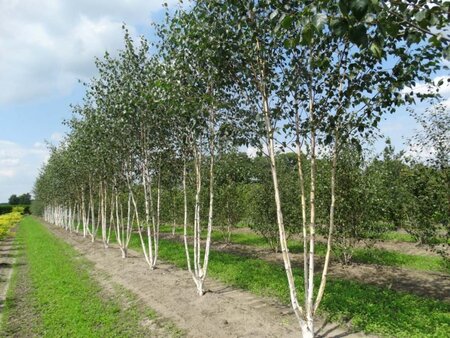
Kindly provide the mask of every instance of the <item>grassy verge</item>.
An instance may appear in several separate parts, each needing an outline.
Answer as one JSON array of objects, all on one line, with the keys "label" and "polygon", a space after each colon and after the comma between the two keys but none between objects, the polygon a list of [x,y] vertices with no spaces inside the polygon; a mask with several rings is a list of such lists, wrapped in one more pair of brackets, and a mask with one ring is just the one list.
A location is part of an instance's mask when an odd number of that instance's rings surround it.
[{"label": "grassy verge", "polygon": [[404,254],[396,252],[373,248],[371,249],[357,249],[354,254],[353,259],[356,262],[368,264],[375,264],[402,267],[410,269],[428,271],[442,272],[450,274],[450,268],[444,261],[441,257],[425,256]]},{"label": "grassy verge", "polygon": [[[27,216],[20,224],[17,235],[17,240],[23,243],[24,247],[22,266],[26,266],[27,274],[20,274],[21,270],[16,270],[6,304],[6,314],[3,320],[3,336],[30,336],[29,323],[29,318],[35,318],[31,336],[62,337],[143,337],[153,335],[151,329],[140,324],[144,320],[151,320],[155,317],[148,316],[149,312],[143,313],[133,306],[124,307],[113,297],[107,297],[102,288],[90,275],[91,264],[80,257],[74,249],[48,232],[39,222]],[[166,336],[177,335],[173,332],[166,332]]]},{"label": "grassy verge", "polygon": [[[450,304],[407,294],[350,281],[331,279],[327,285],[327,290],[321,306],[322,314],[326,316],[331,320],[344,321],[351,320],[352,325],[359,330],[382,335],[400,337],[446,337],[450,326]],[[256,294],[274,297],[289,305],[287,283],[283,267],[255,258],[245,257],[234,254],[212,251],[208,274],[213,277],[227,284],[250,291]],[[186,269],[186,260],[182,244],[169,240],[161,240],[160,251],[161,259]],[[139,238],[134,236],[130,244],[133,249],[140,250]],[[301,277],[301,271],[295,270],[298,285],[302,285]],[[298,289],[299,297],[302,298],[302,290]]]},{"label": "grassy verge", "polygon": [[411,235],[407,233],[403,233],[395,231],[388,231],[381,236],[380,239],[388,241],[403,242],[414,243],[417,241]]},{"label": "grassy verge", "polygon": [[[399,267],[416,270],[442,272],[450,274],[450,268],[441,257],[426,256],[405,254],[398,252],[374,248],[361,248],[354,251],[353,258],[354,262],[366,264],[374,264]],[[251,233],[232,233],[231,238],[232,243],[259,247],[269,249],[269,246],[262,236]],[[290,240],[288,244],[291,252],[296,253],[304,252],[302,244],[297,241]],[[326,246],[322,243],[316,243],[316,254],[320,256],[324,256],[326,251]],[[214,230],[212,236],[212,241],[224,241],[220,231]],[[160,230],[167,233],[171,232],[171,227],[165,226]],[[177,228],[176,234],[182,234],[182,228]]]},{"label": "grassy verge", "polygon": [[[404,233],[395,231],[391,231],[383,234],[380,238],[380,239],[388,241],[401,242],[417,243],[417,240],[411,235],[407,233]],[[450,244],[450,239],[440,238],[434,238],[431,242],[434,244],[443,244],[445,243]]]}]

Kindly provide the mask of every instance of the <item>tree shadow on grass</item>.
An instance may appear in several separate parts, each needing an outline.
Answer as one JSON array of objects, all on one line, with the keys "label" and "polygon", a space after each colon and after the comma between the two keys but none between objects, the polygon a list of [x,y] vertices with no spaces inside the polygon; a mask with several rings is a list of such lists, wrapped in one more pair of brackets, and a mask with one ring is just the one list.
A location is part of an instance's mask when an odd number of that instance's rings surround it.
[{"label": "tree shadow on grass", "polygon": [[[338,338],[347,337],[353,333],[351,332],[335,332],[338,330],[342,328],[337,324],[331,325],[330,327],[326,328],[327,322],[324,322],[322,326],[316,332],[316,337],[319,338]],[[323,330],[327,329],[326,330],[326,331]]]}]

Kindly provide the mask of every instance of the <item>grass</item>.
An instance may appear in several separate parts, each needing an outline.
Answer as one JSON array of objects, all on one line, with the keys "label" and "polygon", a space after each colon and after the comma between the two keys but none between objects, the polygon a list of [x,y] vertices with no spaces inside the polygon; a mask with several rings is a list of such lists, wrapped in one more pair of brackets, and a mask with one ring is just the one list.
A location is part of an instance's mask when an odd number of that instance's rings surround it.
[{"label": "grass", "polygon": [[368,264],[375,264],[400,267],[417,270],[442,272],[445,273],[450,274],[450,268],[441,257],[426,256],[418,255],[413,255],[379,249],[375,248],[369,249],[356,249],[353,256],[353,261]]},{"label": "grass", "polygon": [[[407,233],[404,233],[395,231],[391,231],[383,234],[379,239],[389,241],[400,242],[417,243],[418,241],[411,235]],[[439,237],[439,236],[431,239],[429,244],[435,244],[433,245],[442,244],[449,244],[450,246],[450,238],[445,239],[443,236]]]},{"label": "grass", "polygon": [[413,243],[417,242],[416,241],[413,236],[407,233],[403,233],[396,231],[389,231],[387,232],[386,232],[380,236],[380,239],[387,241],[404,242]]},{"label": "grass", "polygon": [[[353,261],[358,263],[391,266],[423,271],[429,271],[442,272],[450,274],[450,268],[441,257],[405,254],[398,252],[374,248],[359,248],[354,251],[353,256]],[[268,249],[269,245],[262,236],[254,233],[232,233],[231,238],[231,242],[235,244],[254,246]],[[289,240],[288,243],[291,253],[299,253],[303,252],[303,245],[299,241]],[[324,257],[326,250],[325,244],[318,242],[315,247],[316,254]],[[212,241],[224,241],[220,231],[214,229],[212,236]],[[161,227],[161,232],[171,233],[171,226]],[[175,230],[177,234],[182,234],[183,229],[179,227]],[[189,228],[189,234],[192,235],[192,230]],[[408,234],[395,233],[399,235],[406,235]]]},{"label": "grass", "polygon": [[[21,255],[16,255],[16,260],[13,266],[13,270],[10,281],[9,280],[10,286],[7,292],[2,315],[2,321],[0,327],[4,329],[0,331],[0,337],[18,336],[19,331],[21,336],[28,337],[37,336],[37,327],[40,318],[38,314],[33,311],[33,305],[31,299],[27,295],[30,291],[30,287],[27,282],[28,274],[28,270],[23,258],[23,254]],[[17,245],[20,245],[18,240],[16,240]],[[26,325],[21,324],[26,321]]]},{"label": "grass", "polygon": [[[114,299],[105,295],[104,291],[96,281],[90,276],[91,264],[87,261],[81,258],[73,248],[54,236],[37,221],[30,217],[26,217],[21,223],[18,229],[17,238],[18,243],[23,243],[24,251],[21,265],[26,264],[27,269],[26,274],[19,274],[21,270],[15,270],[8,297],[5,314],[3,321],[3,336],[30,336],[29,319],[34,318],[32,336],[61,337],[143,337],[151,335],[148,329],[139,324],[145,315],[132,306],[124,308]],[[167,331],[168,336],[173,335]]]},{"label": "grass", "polygon": [[[446,337],[450,326],[450,304],[413,295],[367,285],[361,283],[343,280],[330,279],[327,285],[327,290],[321,306],[322,314],[327,316],[330,320],[345,321],[351,320],[352,325],[359,330],[382,335],[400,337]],[[275,297],[284,303],[289,305],[287,283],[283,267],[259,259],[228,253],[212,251],[208,274],[213,277],[227,284],[250,291],[259,295]],[[182,244],[169,240],[161,240],[160,251],[160,258],[181,268],[186,268],[186,260]],[[135,249],[141,250],[138,237],[134,236],[130,244]],[[300,270],[296,269],[297,285],[302,285]],[[301,300],[302,296],[301,287],[298,291]]]}]

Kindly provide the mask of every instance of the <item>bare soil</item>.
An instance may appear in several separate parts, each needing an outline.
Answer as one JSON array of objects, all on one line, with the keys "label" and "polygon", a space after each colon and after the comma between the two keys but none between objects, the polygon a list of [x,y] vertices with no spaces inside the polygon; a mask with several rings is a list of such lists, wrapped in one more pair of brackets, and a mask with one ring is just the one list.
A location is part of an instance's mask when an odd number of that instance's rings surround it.
[{"label": "bare soil", "polygon": [[0,242],[0,326],[2,317],[4,305],[6,300],[6,296],[12,274],[14,264],[16,259],[17,251],[17,247],[13,237],[8,237],[1,241]]},{"label": "bare soil", "polygon": [[415,255],[430,256],[439,257],[439,254],[427,248],[426,246],[415,243],[408,242],[394,241],[379,241],[374,244],[375,248],[391,251],[398,252],[411,255]]},{"label": "bare soil", "polygon": [[[130,257],[122,260],[119,249],[114,245],[105,250],[100,242],[93,243],[74,233],[69,233],[59,228],[48,225],[51,231],[78,250],[80,254],[92,262],[96,270],[108,275],[111,281],[132,292],[142,301],[163,317],[168,319],[185,332],[187,337],[299,337],[299,330],[295,317],[290,308],[282,305],[273,299],[258,297],[248,292],[230,287],[208,277],[205,287],[210,290],[202,297],[198,297],[190,274],[169,264],[161,263],[156,270],[150,271],[142,256],[130,249]],[[353,333],[348,329],[336,324],[318,321],[316,325],[318,337],[368,337],[362,333]]]}]

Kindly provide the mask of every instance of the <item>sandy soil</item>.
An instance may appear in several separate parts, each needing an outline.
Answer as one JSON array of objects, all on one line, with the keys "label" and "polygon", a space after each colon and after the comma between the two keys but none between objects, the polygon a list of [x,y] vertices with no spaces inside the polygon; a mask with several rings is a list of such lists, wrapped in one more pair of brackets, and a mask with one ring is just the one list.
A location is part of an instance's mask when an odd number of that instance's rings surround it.
[{"label": "sandy soil", "polygon": [[[269,298],[261,298],[244,291],[231,288],[208,277],[205,287],[210,290],[202,297],[197,296],[192,279],[188,272],[164,263],[160,264],[158,269],[150,271],[141,255],[134,251],[130,250],[130,257],[126,259],[121,259],[119,251],[114,245],[108,249],[104,249],[101,243],[93,243],[73,233],[71,234],[59,228],[49,225],[50,230],[59,237],[75,247],[84,257],[94,263],[95,268],[110,276],[111,280],[136,294],[143,302],[186,332],[188,337],[299,337],[299,332],[294,315],[290,309]],[[331,323],[317,322],[318,336],[323,337],[366,337],[361,333],[351,333],[343,327]]]},{"label": "sandy soil", "polygon": [[418,255],[431,256],[440,257],[439,254],[431,250],[423,245],[419,245],[415,243],[395,241],[383,241],[381,242],[376,242],[374,245],[375,248],[383,249],[385,250],[398,252],[411,255]]},{"label": "sandy soil", "polygon": [[16,255],[18,249],[13,237],[8,237],[0,242],[0,324],[1,324],[3,309],[12,273]]}]

